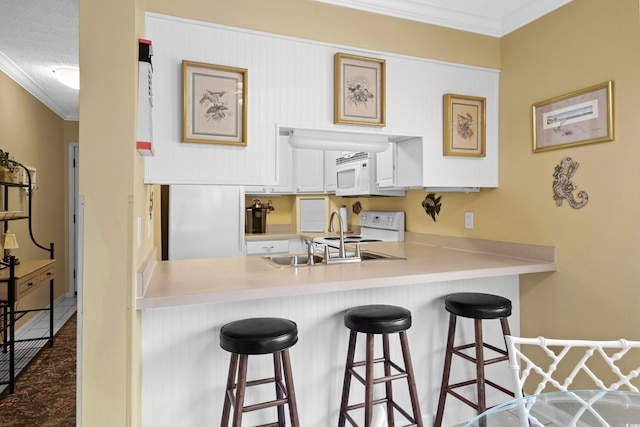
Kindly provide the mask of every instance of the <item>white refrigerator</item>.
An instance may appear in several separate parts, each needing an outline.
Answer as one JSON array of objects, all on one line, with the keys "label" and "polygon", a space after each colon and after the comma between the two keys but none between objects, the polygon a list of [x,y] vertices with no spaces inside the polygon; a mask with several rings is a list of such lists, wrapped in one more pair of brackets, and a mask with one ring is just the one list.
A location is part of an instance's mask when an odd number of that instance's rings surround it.
[{"label": "white refrigerator", "polygon": [[240,256],[244,255],[244,187],[240,186],[205,185],[170,185],[169,190],[168,217],[168,259],[173,260]]}]

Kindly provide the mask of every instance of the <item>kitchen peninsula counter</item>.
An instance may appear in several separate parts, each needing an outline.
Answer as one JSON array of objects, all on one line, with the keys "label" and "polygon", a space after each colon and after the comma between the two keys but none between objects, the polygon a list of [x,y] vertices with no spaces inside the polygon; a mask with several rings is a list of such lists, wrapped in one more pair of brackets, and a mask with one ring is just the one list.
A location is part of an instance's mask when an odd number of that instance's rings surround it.
[{"label": "kitchen peninsula counter", "polygon": [[[437,404],[449,318],[443,303],[444,297],[451,292],[484,292],[504,296],[512,301],[513,310],[509,320],[511,331],[517,335],[520,331],[519,278],[521,274],[551,272],[557,269],[555,248],[549,247],[406,233],[404,242],[368,243],[365,250],[406,258],[402,260],[376,260],[359,263],[289,267],[276,267],[260,256],[156,262],[154,253],[139,273],[137,309],[141,312],[142,427],[197,427],[219,423],[230,355],[219,346],[219,329],[228,322],[248,317],[284,317],[297,323],[299,340],[290,351],[301,425],[308,427],[326,427],[337,423],[349,331],[344,325],[344,310],[366,304],[390,304],[404,307],[412,312],[412,325],[408,332],[424,425],[431,425]],[[475,411],[452,398],[447,404],[444,426],[459,425],[475,416]],[[273,376],[270,358],[253,357],[250,363],[253,378]],[[488,322],[483,339],[497,346],[504,344],[499,325]],[[262,425],[274,420],[266,410],[247,413],[246,425]],[[457,327],[460,338],[473,337],[473,322],[461,318]],[[493,378],[498,384],[510,384],[511,374],[507,367]],[[456,375],[473,374],[473,364],[456,367]],[[398,402],[405,408],[408,398],[399,384]],[[494,400],[488,388],[488,399],[493,405],[500,402]],[[392,351],[397,351],[397,341],[392,337]],[[302,233],[299,237],[307,239],[315,235]],[[360,344],[358,354],[364,353]]]},{"label": "kitchen peninsula counter", "polygon": [[[139,296],[136,309],[146,309],[207,303],[306,295],[351,290],[479,278],[557,271],[556,254],[554,247],[407,233],[405,242],[368,243],[364,250],[405,258],[390,260],[373,260],[356,263],[291,267],[276,267],[260,256],[154,262],[151,258],[139,275]],[[312,238],[318,235],[302,233],[299,237]]]}]

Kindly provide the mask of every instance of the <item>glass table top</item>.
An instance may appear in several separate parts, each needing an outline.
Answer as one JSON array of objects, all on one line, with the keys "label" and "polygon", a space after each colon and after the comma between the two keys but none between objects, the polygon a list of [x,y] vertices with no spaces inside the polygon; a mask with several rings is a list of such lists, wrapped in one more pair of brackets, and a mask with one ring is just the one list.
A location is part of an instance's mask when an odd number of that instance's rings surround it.
[{"label": "glass table top", "polygon": [[617,391],[587,390],[579,391],[574,390],[553,392],[531,396],[527,396],[504,403],[486,411],[466,424],[466,427],[516,427],[520,426],[537,427],[640,427],[640,393],[635,392]]}]

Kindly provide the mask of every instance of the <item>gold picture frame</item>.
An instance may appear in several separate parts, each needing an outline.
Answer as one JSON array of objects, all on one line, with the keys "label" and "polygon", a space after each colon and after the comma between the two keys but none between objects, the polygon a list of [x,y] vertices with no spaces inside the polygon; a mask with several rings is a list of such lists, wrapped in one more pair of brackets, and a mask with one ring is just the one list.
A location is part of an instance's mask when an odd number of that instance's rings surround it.
[{"label": "gold picture frame", "polygon": [[385,126],[386,115],[385,108],[385,95],[386,61],[382,59],[371,58],[341,53],[335,53],[334,58],[334,123],[374,126]]},{"label": "gold picture frame", "polygon": [[451,156],[486,157],[486,98],[454,94],[444,94],[443,99],[443,156]]},{"label": "gold picture frame", "polygon": [[241,146],[247,146],[247,83],[248,73],[246,69],[182,60],[183,93],[182,124],[182,142],[221,144]]},{"label": "gold picture frame", "polygon": [[613,81],[607,81],[590,87],[536,103],[532,105],[533,151],[538,152],[567,147],[614,140],[613,95]]}]

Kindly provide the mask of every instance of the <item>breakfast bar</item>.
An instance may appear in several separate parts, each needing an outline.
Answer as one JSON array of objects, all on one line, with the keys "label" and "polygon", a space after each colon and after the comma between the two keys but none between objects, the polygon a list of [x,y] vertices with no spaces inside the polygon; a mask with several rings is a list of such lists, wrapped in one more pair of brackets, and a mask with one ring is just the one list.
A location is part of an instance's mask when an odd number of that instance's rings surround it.
[{"label": "breakfast bar", "polygon": [[[412,325],[408,332],[422,414],[426,426],[431,423],[437,404],[446,338],[448,316],[442,304],[445,295],[455,292],[486,292],[504,296],[513,302],[513,314],[510,319],[512,333],[519,334],[519,275],[556,271],[556,249],[551,247],[408,233],[404,241],[367,244],[367,250],[399,258],[370,260],[357,263],[305,266],[275,266],[262,256],[156,262],[151,256],[138,274],[138,297],[136,305],[142,316],[142,426],[199,426],[219,423],[226,381],[228,354],[220,348],[218,336],[222,326],[231,321],[251,317],[282,317],[293,320],[298,325],[299,341],[290,351],[301,425],[311,427],[325,427],[337,423],[348,336],[343,320],[343,312],[350,307],[366,304],[391,304],[404,307],[412,311]],[[443,425],[455,425],[473,418],[474,414],[470,408],[452,403],[447,406]],[[250,362],[248,377],[259,377],[271,367],[269,357]],[[501,338],[499,327],[488,327],[485,338],[498,344]],[[249,426],[273,420],[257,413],[246,419]],[[460,334],[472,336],[472,325],[460,322]],[[471,367],[461,366],[452,375],[464,376]],[[500,379],[511,380],[507,371],[494,373]],[[399,401],[410,399],[399,390]]]}]

